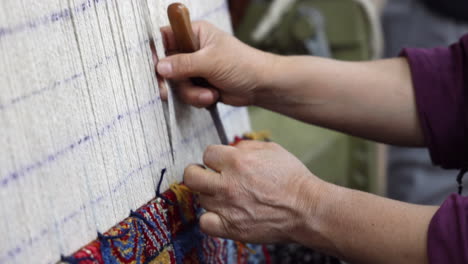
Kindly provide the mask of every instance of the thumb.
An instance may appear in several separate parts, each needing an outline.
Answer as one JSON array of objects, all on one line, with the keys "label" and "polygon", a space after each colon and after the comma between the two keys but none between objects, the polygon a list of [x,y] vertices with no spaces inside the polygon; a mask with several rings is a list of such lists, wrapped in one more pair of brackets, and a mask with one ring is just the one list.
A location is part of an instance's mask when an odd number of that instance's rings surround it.
[{"label": "thumb", "polygon": [[202,77],[202,72],[203,63],[196,63],[196,53],[189,54],[179,54],[170,56],[160,60],[157,66],[157,70],[160,75],[166,78],[173,79],[184,79],[192,77]]},{"label": "thumb", "polygon": [[206,234],[210,236],[217,237],[223,237],[223,238],[227,237],[227,232],[226,227],[222,219],[218,214],[211,212],[205,212],[200,218],[200,227],[202,231]]}]

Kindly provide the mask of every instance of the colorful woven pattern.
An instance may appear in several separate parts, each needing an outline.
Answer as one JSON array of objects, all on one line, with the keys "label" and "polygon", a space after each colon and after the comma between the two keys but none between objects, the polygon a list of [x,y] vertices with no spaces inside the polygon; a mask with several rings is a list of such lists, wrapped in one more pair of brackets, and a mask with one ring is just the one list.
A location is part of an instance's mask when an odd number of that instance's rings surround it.
[{"label": "colorful woven pattern", "polygon": [[185,185],[172,185],[170,189],[159,197],[153,200],[135,212],[131,212],[129,217],[107,232],[98,235],[98,239],[84,247],[70,257],[63,257],[62,262],[74,264],[99,264],[104,263],[108,264],[129,263],[133,264],[148,263],[265,263],[262,246],[246,245],[225,239],[209,237],[200,232],[198,225],[198,217],[202,211],[194,194]]}]

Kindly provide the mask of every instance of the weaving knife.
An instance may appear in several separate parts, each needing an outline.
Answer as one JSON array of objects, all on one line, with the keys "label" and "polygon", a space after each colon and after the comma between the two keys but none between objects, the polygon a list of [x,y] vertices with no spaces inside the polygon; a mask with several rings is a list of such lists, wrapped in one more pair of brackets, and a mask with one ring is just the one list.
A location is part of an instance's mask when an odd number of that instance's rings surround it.
[{"label": "weaving knife", "polygon": [[[174,3],[169,6],[167,11],[172,30],[173,30],[175,39],[178,47],[178,51],[182,53],[193,53],[200,49],[200,44],[193,31],[190,17],[190,13],[187,7],[180,3]],[[227,145],[229,144],[225,130],[218,110],[217,103],[207,107],[215,126],[220,140],[223,145]],[[206,79],[196,77],[198,78],[190,78],[191,82],[195,85],[205,87],[213,87]]]}]

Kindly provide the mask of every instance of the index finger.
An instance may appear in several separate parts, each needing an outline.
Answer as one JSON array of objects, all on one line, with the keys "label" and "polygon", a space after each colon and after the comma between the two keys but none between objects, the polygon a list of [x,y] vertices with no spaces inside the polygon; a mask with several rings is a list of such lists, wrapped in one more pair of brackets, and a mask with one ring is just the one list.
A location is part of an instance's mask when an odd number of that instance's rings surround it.
[{"label": "index finger", "polygon": [[184,174],[184,184],[188,187],[193,191],[212,196],[224,189],[223,188],[223,183],[221,178],[219,174],[215,172],[205,169],[198,165],[190,165],[185,169]]},{"label": "index finger", "polygon": [[231,163],[233,157],[236,152],[235,148],[231,146],[217,145],[209,145],[206,149],[203,155],[203,161],[205,165],[216,172],[220,172],[227,166]]}]

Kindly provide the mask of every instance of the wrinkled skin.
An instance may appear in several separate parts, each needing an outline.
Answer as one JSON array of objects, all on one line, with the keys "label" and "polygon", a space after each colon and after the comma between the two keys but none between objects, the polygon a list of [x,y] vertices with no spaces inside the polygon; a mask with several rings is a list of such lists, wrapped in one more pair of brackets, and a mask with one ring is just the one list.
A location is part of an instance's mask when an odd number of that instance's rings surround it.
[{"label": "wrinkled skin", "polygon": [[[310,173],[300,161],[277,144],[251,141],[245,141],[235,147],[227,146],[209,146],[204,154],[204,163],[211,171],[194,164],[186,168],[183,181],[194,191],[200,192],[200,203],[208,211],[200,219],[201,229],[206,233],[214,236],[225,237],[251,242],[272,242],[293,240],[291,234],[300,221],[299,214],[303,214],[299,208],[305,207],[306,202],[300,200],[300,189],[308,179],[322,182]],[[167,27],[162,29],[168,54],[173,55],[160,61],[157,66],[157,71],[164,77],[175,81],[178,96],[186,103],[198,107],[206,107],[219,100],[229,105],[242,106],[254,104],[256,94],[262,88],[264,72],[269,70],[275,63],[275,55],[258,51],[244,44],[228,34],[205,22],[197,22],[192,26],[200,42],[201,49],[193,54],[176,54],[177,47],[171,29]],[[206,78],[216,89],[195,86],[186,79],[193,76]],[[313,207],[313,203],[308,203],[307,208]]]},{"label": "wrinkled skin", "polygon": [[[209,106],[218,100],[233,106],[244,106],[254,104],[255,90],[259,90],[262,82],[263,71],[267,70],[274,61],[274,56],[251,48],[230,35],[205,22],[197,22],[193,24],[195,34],[200,38],[201,49],[193,54],[178,54],[162,60],[157,64],[157,71],[166,78],[177,80],[177,94],[186,103],[200,108]],[[169,54],[174,54],[177,48],[171,29],[167,27],[161,30],[164,36],[166,48]],[[195,86],[188,81],[189,77],[204,77],[218,89],[213,89]]]},{"label": "wrinkled skin", "polygon": [[[277,144],[252,141],[243,141],[235,147],[227,146],[209,146],[205,152],[203,160],[205,165],[214,171],[209,171],[197,165],[192,165],[186,168],[184,176],[184,183],[193,190],[201,193],[200,200],[201,204],[208,212],[201,217],[200,222],[201,227],[204,232],[213,236],[224,237],[257,243],[268,243],[292,240],[291,233],[300,223],[300,217],[303,213],[298,208],[304,208],[306,202],[299,199],[302,188],[307,181],[320,181],[308,171],[300,161]],[[306,207],[310,207],[310,202]]]},{"label": "wrinkled skin", "polygon": [[[204,154],[204,166],[190,165],[185,169],[184,182],[193,190],[200,193],[200,203],[207,211],[200,219],[201,229],[207,234],[253,243],[296,242],[342,258],[353,263],[427,263],[427,232],[429,224],[438,208],[403,203],[327,183],[314,176],[300,161],[277,144],[251,141],[245,141],[236,146],[209,146]],[[418,117],[408,61],[404,58],[399,58],[366,62],[345,62],[309,56],[283,57],[255,50],[206,22],[196,22],[193,29],[200,42],[201,50],[191,54],[177,54],[173,34],[169,28],[162,29],[169,56],[157,62],[157,70],[162,77],[169,79],[177,84],[176,92],[185,103],[198,107],[206,107],[219,100],[227,104],[238,106],[256,105],[316,125],[387,143],[411,146],[424,146],[424,140]],[[195,86],[189,81],[190,77],[204,77],[217,89]]]}]

